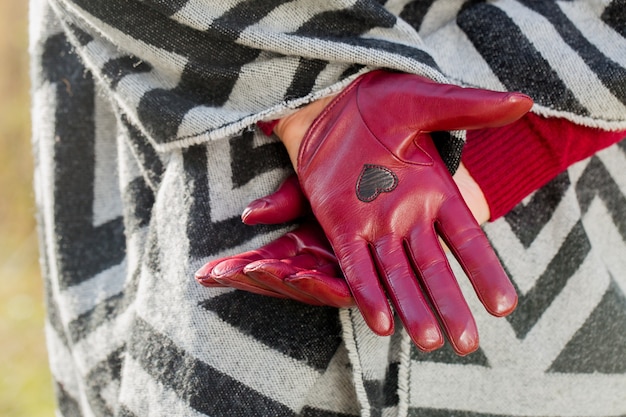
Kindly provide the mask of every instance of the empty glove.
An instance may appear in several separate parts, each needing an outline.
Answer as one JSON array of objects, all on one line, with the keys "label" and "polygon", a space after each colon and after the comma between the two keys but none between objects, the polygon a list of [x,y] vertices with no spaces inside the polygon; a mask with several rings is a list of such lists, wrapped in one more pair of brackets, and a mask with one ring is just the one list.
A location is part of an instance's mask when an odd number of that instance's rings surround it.
[{"label": "empty glove", "polygon": [[388,303],[389,299],[415,344],[425,352],[440,348],[444,342],[440,324],[455,351],[463,356],[478,348],[478,333],[474,319],[456,281],[438,237],[442,238],[460,263],[487,311],[496,316],[505,316],[516,307],[517,295],[484,234],[467,207],[436,149],[428,132],[494,127],[510,123],[525,114],[533,104],[531,99],[519,93],[502,93],[441,84],[415,75],[375,71],[358,78],[327,105],[308,130],[300,146],[296,172],[314,214],[330,242],[358,307],[370,328],[379,335],[390,335],[394,329],[393,315]]},{"label": "empty glove", "polygon": [[[211,261],[196,272],[195,276],[199,283],[208,287],[231,287],[263,295],[291,299],[314,305],[323,305],[337,307],[350,307],[354,305],[354,301],[339,268],[337,261],[323,232],[315,220],[309,217],[303,225],[260,248],[240,254]],[[241,216],[246,224],[277,224],[291,221],[309,214],[309,207],[299,187],[297,178],[293,176],[285,181],[275,193],[252,202]]]}]

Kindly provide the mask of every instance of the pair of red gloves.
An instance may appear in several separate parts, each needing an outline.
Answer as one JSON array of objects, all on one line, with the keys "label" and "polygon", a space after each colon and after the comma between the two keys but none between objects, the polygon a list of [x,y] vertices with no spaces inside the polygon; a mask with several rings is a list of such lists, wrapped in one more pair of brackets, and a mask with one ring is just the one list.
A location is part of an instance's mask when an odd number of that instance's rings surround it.
[{"label": "pair of red gloves", "polygon": [[496,316],[506,316],[516,307],[517,295],[488,241],[466,205],[435,147],[429,132],[478,129],[505,125],[522,117],[532,107],[532,99],[518,93],[502,93],[440,84],[415,75],[374,71],[358,78],[327,105],[308,130],[300,146],[297,164],[298,181],[290,179],[274,194],[251,204],[242,216],[245,223],[279,223],[312,213],[302,226],[259,249],[208,263],[196,273],[196,279],[205,286],[228,286],[267,295],[290,298],[307,303],[340,307],[357,306],[371,329],[379,335],[390,335],[395,328],[389,300],[415,344],[426,352],[442,347],[445,334],[456,352],[464,356],[478,348],[478,333],[474,319],[457,283],[439,239],[443,240],[459,262],[487,311]]}]

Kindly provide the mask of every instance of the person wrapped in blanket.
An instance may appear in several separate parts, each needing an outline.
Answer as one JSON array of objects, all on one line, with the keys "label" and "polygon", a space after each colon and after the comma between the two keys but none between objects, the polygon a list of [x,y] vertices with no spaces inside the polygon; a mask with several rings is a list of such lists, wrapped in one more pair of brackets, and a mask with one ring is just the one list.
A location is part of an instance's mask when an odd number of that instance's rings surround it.
[{"label": "person wrapped in blanket", "polygon": [[626,8],[623,1],[282,0],[31,0],[30,15],[35,186],[47,311],[46,337],[60,416],[250,416],[269,417],[426,416],[618,416],[626,414],[626,150]]},{"label": "person wrapped in blanket", "polygon": [[[459,89],[449,85],[435,85],[419,77],[382,72],[364,75],[336,98],[331,97],[309,105],[283,119],[258,123],[266,134],[276,133],[286,145],[295,169],[309,157],[300,147],[311,146],[312,152],[332,166],[338,164],[329,154],[317,154],[326,140],[340,141],[346,149],[345,158],[358,158],[362,154],[365,162],[377,159],[362,144],[370,134],[387,149],[397,146],[398,150],[384,166],[358,162],[351,172],[341,165],[336,174],[327,166],[318,174],[329,180],[320,185],[323,195],[318,210],[311,206],[296,177],[288,178],[275,193],[252,202],[242,213],[242,222],[251,225],[262,223],[273,224],[307,218],[305,224],[260,249],[210,261],[194,274],[199,283],[208,287],[227,286],[263,295],[292,299],[311,304],[359,308],[373,331],[382,336],[393,334],[393,321],[386,302],[388,296],[415,344],[423,351],[432,351],[443,346],[445,334],[456,354],[467,355],[479,348],[478,330],[442,250],[449,248],[462,266],[487,311],[496,316],[506,316],[516,308],[517,297],[506,276],[488,250],[489,244],[478,231],[469,232],[477,225],[502,217],[528,195],[543,186],[570,166],[622,140],[626,131],[609,132],[577,125],[561,119],[548,119],[527,112],[533,103],[527,96],[491,93],[485,90]],[[332,240],[336,234],[346,234],[341,225],[372,213],[368,205],[384,193],[396,192],[397,183],[387,188],[389,179],[383,174],[366,178],[370,169],[385,169],[400,183],[390,167],[400,163],[426,164],[419,159],[403,158],[399,153],[430,150],[429,157],[437,152],[430,134],[437,131],[468,129],[468,139],[459,168],[447,181],[457,184],[447,193],[440,190],[429,192],[424,184],[434,175],[430,172],[409,186],[407,194],[419,189],[426,206],[412,200],[397,213],[398,208],[386,204],[379,215],[355,230],[353,240],[364,239],[370,252],[356,259],[342,262],[332,249],[351,244]],[[411,217],[413,211],[429,213],[418,228],[421,234],[412,238],[393,226],[380,232],[372,230],[392,222],[395,217]],[[449,199],[462,197],[473,218],[460,208],[452,208],[451,218],[441,217],[442,205],[454,205]],[[400,252],[409,259],[386,265],[386,250]],[[328,211],[346,213],[321,227],[316,217],[329,216]],[[387,248],[376,240],[389,238],[399,239],[398,246]],[[372,196],[366,199],[359,196],[362,181],[371,181],[366,186]],[[329,190],[342,181],[347,185],[340,195],[332,195]],[[316,126],[331,123],[323,138],[317,138]],[[422,246],[442,244],[436,253],[420,254],[429,251]],[[457,230],[444,224],[452,218],[459,222]],[[343,101],[356,101],[351,113]],[[425,233],[439,236],[443,241],[424,237]],[[446,166],[439,158],[427,163]],[[409,175],[413,181],[419,173],[412,169]],[[372,286],[381,292],[373,296],[369,291]],[[378,304],[370,300],[377,296],[383,300]],[[408,224],[414,228],[418,222],[413,218]],[[410,286],[400,285],[401,280],[409,280]],[[372,268],[360,268],[372,261]],[[464,234],[457,241],[454,233]]]}]

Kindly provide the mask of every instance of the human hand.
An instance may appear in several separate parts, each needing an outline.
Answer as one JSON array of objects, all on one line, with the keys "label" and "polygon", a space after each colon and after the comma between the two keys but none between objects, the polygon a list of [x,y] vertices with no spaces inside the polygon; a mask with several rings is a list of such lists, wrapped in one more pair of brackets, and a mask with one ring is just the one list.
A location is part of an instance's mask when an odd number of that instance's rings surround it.
[{"label": "human hand", "polygon": [[324,108],[302,140],[296,166],[302,187],[310,202],[314,214],[331,242],[357,305],[371,329],[382,336],[393,333],[393,317],[387,301],[388,296],[414,342],[422,350],[429,351],[442,347],[443,339],[438,320],[456,352],[464,355],[478,348],[478,335],[475,323],[437,238],[444,240],[464,269],[487,311],[496,316],[504,316],[514,309],[517,299],[514,289],[440,158],[428,132],[432,131],[470,129],[499,126],[514,121],[530,109],[532,101],[522,94],[493,92],[439,84],[417,76],[376,71],[359,78]]},{"label": "human hand", "polygon": [[[314,304],[321,300],[323,304],[345,307],[352,305],[353,301],[349,296],[345,282],[340,278],[337,270],[333,268],[333,273],[328,275],[320,270],[310,270],[298,276],[297,280],[291,281],[298,286],[299,291],[293,292],[283,290],[284,287],[292,291],[294,287],[287,284],[303,269],[294,268],[293,259],[300,259],[297,254],[292,253],[283,259],[275,259],[277,254],[262,253],[253,251],[235,257],[236,261],[230,260],[219,267],[216,265],[225,260],[215,261],[202,268],[197,276],[202,283],[207,286],[226,285],[274,296],[285,296]],[[300,191],[295,183],[287,181],[291,186],[283,186],[280,191],[271,196],[258,200],[251,204],[244,214],[244,221],[250,224],[259,223],[278,223],[291,220],[306,213],[306,203],[302,199]],[[480,189],[462,165],[453,178],[457,183],[463,196],[469,204],[472,211],[482,223],[489,218],[488,208]],[[323,301],[325,294],[341,294],[339,303],[331,300]],[[325,246],[324,237],[315,232],[316,245]],[[318,297],[313,296],[313,300],[303,294],[318,292]],[[214,274],[221,282],[212,279],[211,274],[214,270],[220,273]],[[271,259],[261,260],[258,256],[265,256]],[[245,256],[254,253],[251,257],[245,261]],[[308,116],[312,120],[311,115],[309,111]],[[277,292],[271,291],[272,287]],[[245,263],[251,260],[250,264]]]},{"label": "human hand", "polygon": [[[211,261],[197,271],[195,276],[199,283],[208,287],[231,287],[259,294],[282,298],[288,298],[310,304],[340,307],[354,307],[354,301],[334,255],[331,251],[329,242],[314,219],[309,219],[305,225],[278,239],[279,243],[273,243],[252,251]],[[291,176],[273,193],[250,203],[243,212],[242,219],[246,224],[282,224],[310,215],[310,208],[301,190],[296,176]],[[453,177],[466,203],[479,223],[489,218],[489,209],[480,189],[462,163]]]}]

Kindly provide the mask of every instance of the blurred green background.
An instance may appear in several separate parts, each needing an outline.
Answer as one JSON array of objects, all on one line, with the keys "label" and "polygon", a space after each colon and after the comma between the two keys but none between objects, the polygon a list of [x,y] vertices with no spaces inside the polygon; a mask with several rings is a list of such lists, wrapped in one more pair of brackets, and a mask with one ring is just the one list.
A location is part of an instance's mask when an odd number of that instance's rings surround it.
[{"label": "blurred green background", "polygon": [[44,336],[44,312],[42,283],[39,270],[34,216],[32,182],[32,155],[30,145],[29,93],[27,12],[28,1],[4,1],[0,2],[0,269],[0,417],[24,416],[33,417],[54,415],[54,404],[51,378],[48,368]]}]

